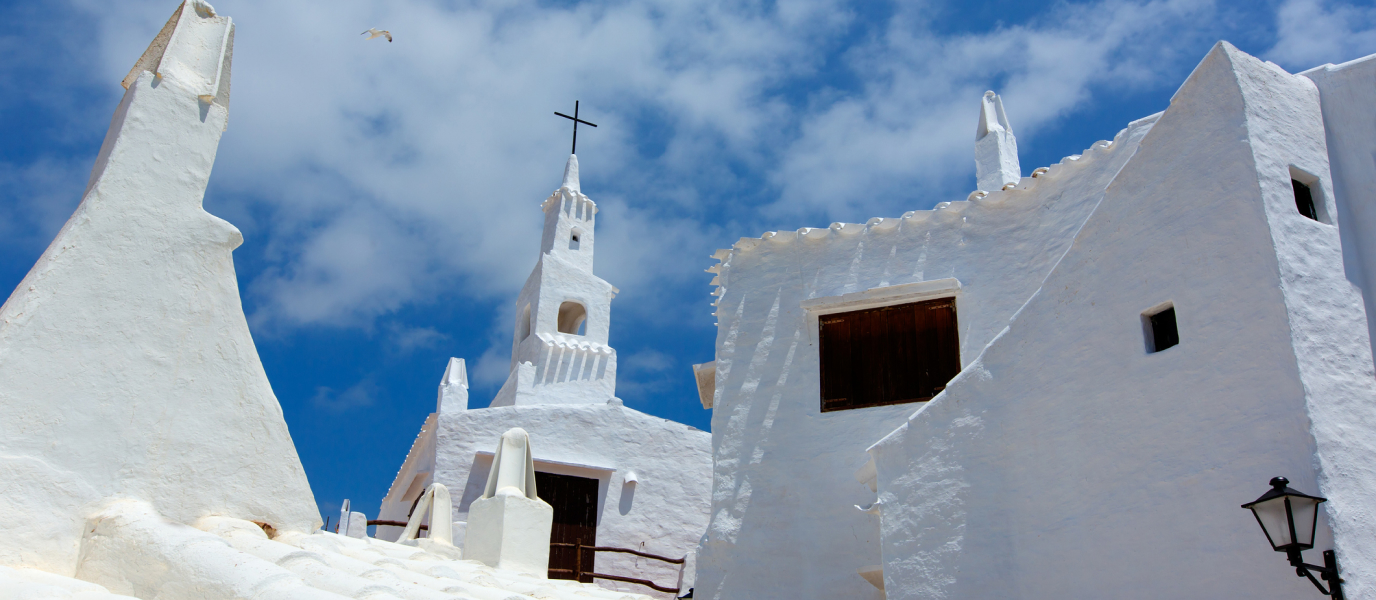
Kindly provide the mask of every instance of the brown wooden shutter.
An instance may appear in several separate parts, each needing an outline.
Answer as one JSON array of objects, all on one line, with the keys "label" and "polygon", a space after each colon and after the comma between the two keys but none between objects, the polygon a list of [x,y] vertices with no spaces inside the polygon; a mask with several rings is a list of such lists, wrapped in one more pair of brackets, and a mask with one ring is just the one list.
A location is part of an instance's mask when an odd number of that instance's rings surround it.
[{"label": "brown wooden shutter", "polygon": [[820,329],[819,350],[822,364],[821,375],[823,410],[836,410],[849,407],[852,394],[850,389],[852,352],[851,347],[851,325],[844,315],[829,315],[821,318]]},{"label": "brown wooden shutter", "polygon": [[920,366],[922,381],[921,389],[924,396],[929,399],[944,389],[946,385],[960,370],[957,324],[953,298],[935,302],[921,303],[915,308],[919,319],[916,334],[920,351],[915,364]]},{"label": "brown wooden shutter", "polygon": [[941,391],[960,370],[958,331],[954,298],[933,300],[822,316],[819,320],[819,356],[823,412],[838,410],[927,400]]}]

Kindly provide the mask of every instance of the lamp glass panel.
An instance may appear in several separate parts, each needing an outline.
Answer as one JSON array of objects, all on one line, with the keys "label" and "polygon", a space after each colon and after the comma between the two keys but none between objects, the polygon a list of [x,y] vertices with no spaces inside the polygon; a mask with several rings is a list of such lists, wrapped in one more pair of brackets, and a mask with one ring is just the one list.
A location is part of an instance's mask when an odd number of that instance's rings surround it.
[{"label": "lamp glass panel", "polygon": [[[1285,495],[1267,501],[1255,504],[1251,508],[1263,527],[1274,548],[1279,548],[1291,544],[1290,531],[1285,506]],[[1297,529],[1300,523],[1296,522]]]},{"label": "lamp glass panel", "polygon": [[1297,541],[1306,548],[1313,547],[1318,501],[1314,499],[1298,497],[1291,497],[1290,499]]}]

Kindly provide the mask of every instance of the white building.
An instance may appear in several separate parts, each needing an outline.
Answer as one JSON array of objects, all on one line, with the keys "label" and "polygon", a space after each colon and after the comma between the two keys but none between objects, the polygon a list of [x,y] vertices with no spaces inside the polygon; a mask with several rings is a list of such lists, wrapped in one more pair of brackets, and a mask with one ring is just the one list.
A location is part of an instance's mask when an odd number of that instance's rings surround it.
[{"label": "white building", "polygon": [[976,154],[980,192],[925,212],[746,239],[716,254],[718,335],[715,364],[698,378],[713,409],[715,479],[711,522],[699,553],[697,598],[1293,598],[1316,594],[1268,545],[1251,514],[1238,506],[1263,493],[1271,476],[1287,476],[1295,488],[1326,497],[1312,563],[1321,549],[1335,548],[1350,599],[1376,596],[1376,389],[1369,320],[1376,277],[1376,162],[1376,57],[1293,75],[1220,42],[1204,59],[1162,112],[1131,123],[1112,140],[1021,178],[1012,133],[997,97],[983,98]]},{"label": "white building", "polygon": [[[556,508],[551,543],[626,548],[677,559],[688,556],[687,568],[623,553],[583,551],[582,573],[599,573],[652,581],[662,587],[688,589],[692,582],[692,555],[707,522],[711,476],[710,433],[629,409],[615,395],[616,351],[609,346],[610,303],[618,290],[592,273],[597,205],[580,191],[577,156],[569,156],[561,187],[540,205],[546,216],[538,262],[518,297],[510,376],[487,408],[470,410],[464,360],[452,359],[441,382],[437,411],[428,417],[381,506],[379,520],[405,522],[424,488],[437,481],[455,492],[454,520],[466,521],[470,504],[481,495],[492,458],[491,443],[512,426],[530,433],[539,496]],[[550,577],[571,577],[580,564],[573,547],[551,545]],[[600,578],[596,581],[609,588],[670,596],[636,584]],[[400,526],[378,526],[377,537],[396,540]]]},{"label": "white building", "polygon": [[549,580],[458,559],[458,550],[431,539],[406,545],[319,532],[320,516],[279,406],[260,362],[241,307],[231,253],[243,240],[237,228],[203,210],[201,203],[228,114],[234,23],[201,0],[188,0],[178,8],[123,82],[125,89],[80,205],[0,311],[0,599],[177,600],[290,598],[295,600],[505,598],[642,598],[570,581]]}]

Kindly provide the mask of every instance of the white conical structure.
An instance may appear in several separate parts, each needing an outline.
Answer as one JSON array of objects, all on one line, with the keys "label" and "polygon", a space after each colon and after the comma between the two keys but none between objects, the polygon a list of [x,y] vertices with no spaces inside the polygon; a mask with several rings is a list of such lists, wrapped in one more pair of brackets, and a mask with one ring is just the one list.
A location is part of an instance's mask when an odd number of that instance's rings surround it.
[{"label": "white conical structure", "polygon": [[566,164],[562,181],[561,188],[566,188],[574,192],[581,192],[579,180],[579,165],[576,155],[571,154]]},{"label": "white conical structure", "polygon": [[113,499],[144,502],[170,521],[189,524],[206,515],[223,515],[267,524],[278,531],[311,532],[320,526],[319,512],[278,404],[257,354],[242,310],[231,251],[243,241],[238,229],[202,209],[202,200],[227,118],[234,23],[198,0],[183,3],[138,61],[100,151],[80,206],[0,310],[0,508],[6,532],[0,539],[0,565],[20,565],[60,573],[73,573],[90,535],[87,520]]},{"label": "white conical structure", "polygon": [[616,353],[608,344],[610,303],[618,290],[593,274],[596,205],[579,190],[579,169],[576,155],[569,155],[561,187],[542,203],[545,219],[539,260],[518,298],[510,375],[490,406],[603,403],[611,399],[615,391]]},{"label": "white conical structure", "polygon": [[1021,177],[1016,141],[999,96],[992,91],[987,91],[981,99],[981,107],[975,145],[977,189],[991,191],[1001,190],[1005,185],[1017,183]]}]

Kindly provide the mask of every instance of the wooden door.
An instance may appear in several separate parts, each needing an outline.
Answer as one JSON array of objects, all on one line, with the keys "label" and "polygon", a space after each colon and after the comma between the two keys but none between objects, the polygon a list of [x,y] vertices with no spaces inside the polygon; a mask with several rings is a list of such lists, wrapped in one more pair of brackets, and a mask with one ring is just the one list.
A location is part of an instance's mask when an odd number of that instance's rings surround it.
[{"label": "wooden door", "polygon": [[[598,490],[598,480],[582,477],[536,472],[537,495],[553,507],[553,521],[548,576],[552,579],[573,579],[578,562],[574,547],[561,545],[580,543],[585,546],[595,546]],[[584,549],[581,563],[582,583],[592,583],[593,579],[585,573],[594,573],[595,551]]]}]

